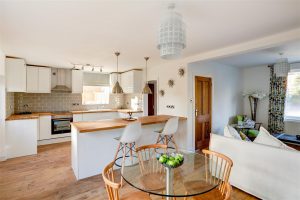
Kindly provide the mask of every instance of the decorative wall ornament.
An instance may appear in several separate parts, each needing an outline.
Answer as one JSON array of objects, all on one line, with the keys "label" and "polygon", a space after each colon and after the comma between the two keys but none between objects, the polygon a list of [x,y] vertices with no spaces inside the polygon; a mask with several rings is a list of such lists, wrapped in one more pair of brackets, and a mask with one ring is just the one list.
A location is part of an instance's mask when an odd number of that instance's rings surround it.
[{"label": "decorative wall ornament", "polygon": [[178,69],[178,73],[180,77],[183,77],[185,73],[184,67],[183,69],[182,67]]},{"label": "decorative wall ornament", "polygon": [[162,97],[165,95],[165,91],[164,90],[160,90],[159,93]]},{"label": "decorative wall ornament", "polygon": [[173,87],[174,85],[174,80],[170,79],[168,82],[169,87]]}]

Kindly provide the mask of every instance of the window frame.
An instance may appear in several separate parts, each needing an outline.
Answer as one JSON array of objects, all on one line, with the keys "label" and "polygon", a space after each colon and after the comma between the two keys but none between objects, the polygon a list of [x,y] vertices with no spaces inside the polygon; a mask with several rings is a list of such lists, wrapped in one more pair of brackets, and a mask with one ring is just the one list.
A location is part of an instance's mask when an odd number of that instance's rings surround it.
[{"label": "window frame", "polygon": [[[83,85],[82,99],[81,100],[82,105],[86,106],[101,105],[109,105],[110,103],[110,86],[108,85]],[[83,102],[84,98],[83,96],[84,94],[84,87],[107,87],[108,89],[108,102],[107,104],[95,103],[88,104]]]},{"label": "window frame", "polygon": [[[292,116],[286,115],[286,109],[288,102],[287,96],[288,94],[288,77],[290,73],[297,73],[297,77],[298,75],[300,78],[300,70],[293,70],[290,72],[289,73],[287,77],[287,82],[286,95],[285,102],[284,117],[284,121],[287,122],[293,122],[300,123],[300,115],[298,116]],[[300,106],[300,103],[299,104]]]}]

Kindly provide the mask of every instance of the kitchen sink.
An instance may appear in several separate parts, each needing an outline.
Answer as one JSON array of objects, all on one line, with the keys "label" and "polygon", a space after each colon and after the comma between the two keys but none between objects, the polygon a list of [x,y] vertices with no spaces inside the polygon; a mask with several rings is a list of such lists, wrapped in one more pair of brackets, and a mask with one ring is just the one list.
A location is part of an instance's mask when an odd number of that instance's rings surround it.
[{"label": "kitchen sink", "polygon": [[21,113],[17,113],[20,115],[32,114],[32,112],[19,112]]}]

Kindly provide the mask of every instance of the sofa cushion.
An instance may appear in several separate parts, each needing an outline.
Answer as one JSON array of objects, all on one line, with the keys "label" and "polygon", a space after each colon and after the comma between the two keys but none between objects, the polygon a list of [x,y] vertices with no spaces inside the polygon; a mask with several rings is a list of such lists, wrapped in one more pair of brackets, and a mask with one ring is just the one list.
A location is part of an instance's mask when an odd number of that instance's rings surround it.
[{"label": "sofa cushion", "polygon": [[234,138],[240,140],[241,140],[241,138],[239,134],[232,126],[228,125],[226,127],[225,125],[224,132],[224,136]]},{"label": "sofa cushion", "polygon": [[261,127],[260,126],[260,130],[258,135],[254,141],[256,143],[258,143],[272,146],[284,149],[291,150],[296,150],[288,146],[276,138],[271,135],[265,128]]}]

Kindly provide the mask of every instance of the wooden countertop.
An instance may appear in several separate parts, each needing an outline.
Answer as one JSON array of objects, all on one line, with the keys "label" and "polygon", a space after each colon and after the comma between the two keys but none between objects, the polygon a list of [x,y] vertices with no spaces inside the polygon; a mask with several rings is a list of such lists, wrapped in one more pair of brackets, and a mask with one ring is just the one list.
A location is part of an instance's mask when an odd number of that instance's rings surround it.
[{"label": "wooden countertop", "polygon": [[51,116],[68,115],[72,115],[72,113],[68,112],[55,113],[54,111],[54,113],[50,112],[35,112],[31,114],[13,114],[6,118],[6,121],[15,120],[21,120],[32,119],[36,119],[40,117],[41,116]]},{"label": "wooden countertop", "polygon": [[[124,128],[126,125],[136,121],[129,121],[120,118],[116,119],[102,120],[97,121],[85,122],[73,122],[72,125],[79,131],[77,132],[83,133],[99,131],[115,129],[120,128]],[[137,121],[140,121],[142,125],[164,123],[169,119],[175,116],[165,115],[158,115],[156,116],[147,116],[141,117],[136,120]],[[184,117],[180,117],[180,120],[186,120],[186,118]]]},{"label": "wooden countertop", "polygon": [[140,110],[122,109],[98,109],[100,110],[95,110],[79,111],[61,112],[35,112],[31,114],[13,114],[6,118],[6,121],[13,120],[19,120],[34,119],[38,118],[40,116],[46,116],[48,115],[55,116],[70,115],[75,114],[92,113],[111,112],[119,112],[126,113],[130,112],[137,113],[143,112],[144,111]]},{"label": "wooden countertop", "polygon": [[94,113],[109,112],[119,112],[126,113],[131,112],[136,113],[143,112],[142,110],[138,110],[124,109],[95,109],[97,110],[93,110],[77,111],[71,111],[72,114],[77,114],[90,113]]}]

